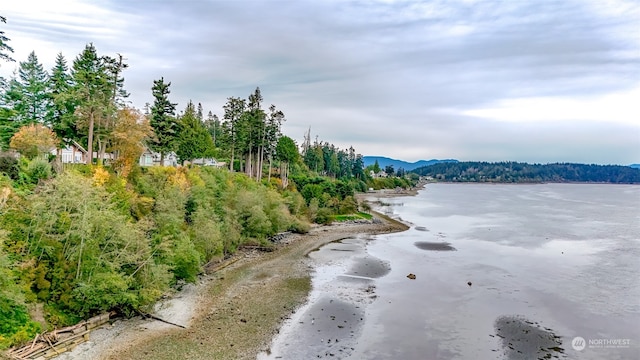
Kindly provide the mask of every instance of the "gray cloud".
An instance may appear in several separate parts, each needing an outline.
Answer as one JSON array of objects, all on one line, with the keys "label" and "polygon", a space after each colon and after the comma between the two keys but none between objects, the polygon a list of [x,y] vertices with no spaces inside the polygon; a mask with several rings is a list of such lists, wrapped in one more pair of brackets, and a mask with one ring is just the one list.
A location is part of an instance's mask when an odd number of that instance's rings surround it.
[{"label": "gray cloud", "polygon": [[[462,114],[469,109],[490,108],[507,99],[533,97],[552,97],[578,99],[627,91],[639,87],[640,35],[637,25],[640,7],[633,2],[537,1],[461,1],[323,2],[301,1],[112,1],[103,3],[96,13],[72,13],[33,17],[32,13],[8,14],[7,32],[16,50],[24,36],[57,45],[71,61],[87,42],[93,41],[102,54],[124,53],[131,67],[125,74],[132,101],[138,108],[151,101],[150,88],[153,80],[162,76],[172,83],[172,97],[183,106],[189,98],[220,115],[227,96],[246,96],[259,85],[267,101],[284,109],[288,119],[283,130],[300,141],[308,127],[322,139],[343,147],[354,146],[360,153],[416,160],[420,158],[451,157],[472,160],[572,161],[611,163],[639,162],[640,123],[623,125],[610,119],[587,123],[546,120],[542,123],[502,122]],[[53,54],[48,60],[35,48],[42,62],[53,63]]]}]

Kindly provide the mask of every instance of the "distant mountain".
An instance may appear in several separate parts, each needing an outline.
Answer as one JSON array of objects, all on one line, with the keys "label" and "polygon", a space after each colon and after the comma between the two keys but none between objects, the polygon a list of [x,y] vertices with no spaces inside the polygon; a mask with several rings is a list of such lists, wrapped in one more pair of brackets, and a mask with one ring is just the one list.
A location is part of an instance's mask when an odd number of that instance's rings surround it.
[{"label": "distant mountain", "polygon": [[633,164],[629,165],[629,167],[634,168],[640,169],[640,164]]},{"label": "distant mountain", "polygon": [[429,176],[439,181],[452,182],[482,182],[505,183],[532,183],[555,182],[579,182],[633,184],[640,184],[640,169],[627,166],[560,163],[548,164],[533,164],[514,162],[499,162],[495,163],[483,162],[458,162],[454,163],[441,163],[415,169],[411,171],[422,176]]},{"label": "distant mountain", "polygon": [[400,160],[379,156],[364,156],[363,159],[365,167],[370,165],[374,165],[377,159],[380,168],[383,169],[389,165],[393,165],[395,171],[402,168],[408,171],[421,167],[432,165],[440,163],[457,163],[459,160],[451,159],[439,160],[435,159],[429,160],[421,160],[412,163]]}]

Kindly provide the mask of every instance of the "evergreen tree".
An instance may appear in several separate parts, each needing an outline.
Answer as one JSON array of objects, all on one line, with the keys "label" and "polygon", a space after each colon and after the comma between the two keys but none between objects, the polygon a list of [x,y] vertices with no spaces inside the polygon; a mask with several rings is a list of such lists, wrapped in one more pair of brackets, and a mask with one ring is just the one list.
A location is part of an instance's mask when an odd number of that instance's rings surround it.
[{"label": "evergreen tree", "polygon": [[96,125],[100,126],[108,115],[108,113],[112,108],[111,103],[113,92],[109,77],[103,59],[99,57],[93,44],[87,44],[82,53],[78,55],[74,61],[72,69],[72,76],[75,84],[71,90],[72,98],[77,102],[76,113],[78,121],[77,126],[87,129],[87,150],[89,155],[86,160],[87,164],[91,164],[93,159],[94,149],[94,133],[96,129]]},{"label": "evergreen tree", "polygon": [[296,162],[298,160],[299,156],[297,145],[295,143],[292,139],[286,136],[279,137],[276,147],[276,154],[277,158],[280,162],[280,176],[282,183],[283,189],[287,187],[288,183],[289,165]]},{"label": "evergreen tree", "polygon": [[19,122],[21,126],[36,123],[45,123],[47,109],[50,102],[50,96],[47,90],[48,79],[48,75],[38,60],[35,52],[31,52],[26,62],[20,62],[17,80],[11,82],[11,95],[12,107],[15,112],[14,119]]},{"label": "evergreen tree", "polygon": [[224,124],[225,142],[230,150],[231,154],[230,159],[230,170],[233,171],[234,169],[235,154],[238,147],[238,137],[239,124],[246,108],[246,100],[235,97],[229,97],[227,103],[223,107],[225,112],[224,116],[225,122]]},{"label": "evergreen tree", "polygon": [[62,144],[67,144],[73,140],[79,141],[79,135],[75,123],[74,113],[76,104],[70,92],[73,86],[73,80],[68,70],[67,62],[62,53],[59,53],[56,58],[54,66],[51,71],[51,75],[49,79],[48,90],[52,100],[49,104],[47,115],[47,121],[51,126],[53,130]]},{"label": "evergreen tree", "polygon": [[180,161],[187,161],[191,162],[195,159],[209,157],[213,151],[213,143],[209,133],[197,116],[197,112],[193,102],[190,101],[187,106],[183,114],[180,118],[180,134],[178,140],[178,144],[176,152]]},{"label": "evergreen tree", "polygon": [[171,83],[165,83],[163,77],[159,80],[155,80],[152,89],[152,94],[154,98],[154,102],[151,108],[151,126],[156,136],[149,143],[150,149],[161,154],[160,165],[164,167],[164,161],[165,155],[176,150],[177,142],[179,134],[179,125],[175,118],[175,112],[176,104],[169,101],[168,96],[170,92],[169,88]]},{"label": "evergreen tree", "polygon": [[[13,48],[8,45],[7,44],[7,43],[10,39],[5,35],[4,31],[0,31],[0,59],[7,61],[14,61],[8,53],[13,53]],[[4,16],[0,16],[0,23],[6,23],[6,19]]]},{"label": "evergreen tree", "polygon": [[203,114],[203,108],[201,103],[198,103],[197,109],[197,113],[196,115],[198,120],[203,121],[204,121]]},{"label": "evergreen tree", "polygon": [[218,116],[209,111],[206,119],[204,123],[212,138],[215,149],[219,147],[219,143],[221,139],[221,124]]}]

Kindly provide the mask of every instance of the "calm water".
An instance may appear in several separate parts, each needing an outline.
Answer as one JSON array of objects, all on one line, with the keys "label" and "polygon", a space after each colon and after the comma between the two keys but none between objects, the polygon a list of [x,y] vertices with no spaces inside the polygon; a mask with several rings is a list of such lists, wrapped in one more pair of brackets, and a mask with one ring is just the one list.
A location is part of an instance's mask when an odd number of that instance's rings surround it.
[{"label": "calm water", "polygon": [[[346,240],[328,245],[310,255],[315,268],[314,288],[308,303],[287,322],[274,342],[269,355],[264,354],[259,358],[309,359],[313,358],[378,359],[640,359],[640,186],[546,184],[542,185],[472,185],[436,184],[428,186],[415,197],[381,199],[388,204],[380,209],[413,224],[412,229],[402,233]],[[580,350],[580,342],[572,343],[577,336],[584,339],[584,349]]]}]

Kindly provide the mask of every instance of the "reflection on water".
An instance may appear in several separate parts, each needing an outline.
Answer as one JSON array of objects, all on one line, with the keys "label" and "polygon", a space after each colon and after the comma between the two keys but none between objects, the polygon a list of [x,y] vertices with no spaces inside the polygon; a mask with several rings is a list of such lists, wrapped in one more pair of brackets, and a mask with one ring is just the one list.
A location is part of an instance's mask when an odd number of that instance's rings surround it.
[{"label": "reflection on water", "polygon": [[450,243],[446,242],[433,242],[419,241],[414,243],[414,245],[418,248],[423,250],[438,251],[454,251],[456,250]]},{"label": "reflection on water", "polygon": [[[392,215],[414,224],[414,228],[401,233],[382,235],[371,241],[359,238],[329,245],[311,255],[316,267],[313,293],[308,304],[282,329],[284,334],[275,340],[273,355],[288,359],[308,359],[332,353],[332,358],[353,359],[640,359],[640,186],[546,184],[542,185],[476,185],[436,184],[427,186],[418,196],[385,200]],[[326,304],[327,299],[339,300],[341,306],[357,307],[348,335],[326,328],[322,336],[302,318],[318,312],[316,304]],[[628,345],[614,348],[590,347],[576,351],[571,344],[575,337],[596,341],[604,339],[629,339]],[[312,352],[309,343],[334,338],[349,344],[347,351],[325,344]],[[407,274],[416,274],[415,280],[407,279]]]}]

